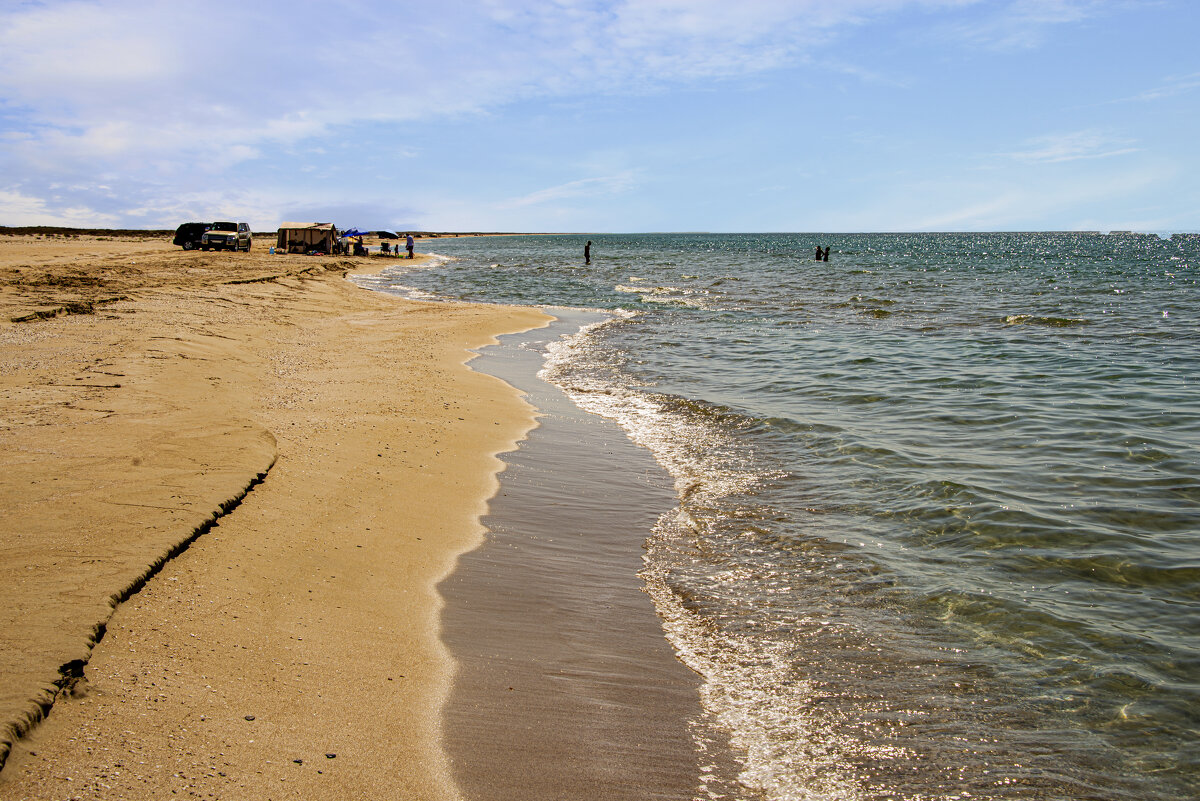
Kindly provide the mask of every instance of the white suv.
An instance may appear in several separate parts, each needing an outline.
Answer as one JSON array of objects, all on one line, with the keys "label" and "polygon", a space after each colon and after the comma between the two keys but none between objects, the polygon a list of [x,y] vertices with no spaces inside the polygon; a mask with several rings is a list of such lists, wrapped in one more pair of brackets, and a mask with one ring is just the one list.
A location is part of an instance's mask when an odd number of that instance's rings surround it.
[{"label": "white suv", "polygon": [[212,223],[209,229],[201,237],[200,244],[201,250],[218,249],[241,250],[250,251],[252,242],[252,235],[248,224],[243,222],[232,222],[224,221]]}]

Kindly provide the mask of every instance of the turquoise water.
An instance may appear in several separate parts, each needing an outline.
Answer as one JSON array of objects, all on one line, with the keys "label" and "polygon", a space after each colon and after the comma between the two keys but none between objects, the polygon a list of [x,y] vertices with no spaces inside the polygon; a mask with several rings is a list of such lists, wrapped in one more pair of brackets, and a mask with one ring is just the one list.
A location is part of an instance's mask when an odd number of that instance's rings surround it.
[{"label": "turquoise water", "polygon": [[[713,796],[775,799],[1200,798],[1200,385],[1200,239],[1042,232],[1036,234],[688,235],[593,236],[593,264],[582,265],[583,237],[511,237],[429,242],[424,248],[448,258],[437,267],[393,275],[384,282],[439,297],[612,310],[613,318],[551,348],[546,375],[585,408],[615,419],[674,476],[679,500],[649,536],[644,578],[679,656],[704,677],[705,725],[730,737],[743,764],[739,776],[712,779]],[[817,244],[833,248],[829,263],[812,260]]]}]

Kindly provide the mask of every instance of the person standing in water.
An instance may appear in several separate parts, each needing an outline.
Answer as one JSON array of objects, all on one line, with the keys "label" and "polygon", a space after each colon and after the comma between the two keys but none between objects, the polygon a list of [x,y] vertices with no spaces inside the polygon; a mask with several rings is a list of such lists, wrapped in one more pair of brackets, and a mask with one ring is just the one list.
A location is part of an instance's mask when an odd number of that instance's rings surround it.
[{"label": "person standing in water", "polygon": [[585,246],[584,250],[585,264],[590,264],[590,254],[592,242],[588,240]]}]

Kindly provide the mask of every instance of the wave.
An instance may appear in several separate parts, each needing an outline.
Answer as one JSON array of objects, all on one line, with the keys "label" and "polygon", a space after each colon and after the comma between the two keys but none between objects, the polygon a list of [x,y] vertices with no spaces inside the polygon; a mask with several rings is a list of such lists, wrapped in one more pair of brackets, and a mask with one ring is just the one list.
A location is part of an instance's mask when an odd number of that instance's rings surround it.
[{"label": "wave", "polygon": [[[637,294],[642,303],[653,304],[673,304],[695,308],[702,308],[706,306],[705,298],[708,294],[707,290],[691,288],[683,288],[672,286],[658,286],[644,287],[625,285],[616,285],[613,291],[626,294]],[[644,279],[631,278],[631,282]]]},{"label": "wave", "polygon": [[1073,318],[1049,316],[1040,316],[1029,314],[1017,314],[1004,317],[1003,322],[1009,325],[1031,325],[1061,328],[1092,325],[1092,321],[1085,318]]}]

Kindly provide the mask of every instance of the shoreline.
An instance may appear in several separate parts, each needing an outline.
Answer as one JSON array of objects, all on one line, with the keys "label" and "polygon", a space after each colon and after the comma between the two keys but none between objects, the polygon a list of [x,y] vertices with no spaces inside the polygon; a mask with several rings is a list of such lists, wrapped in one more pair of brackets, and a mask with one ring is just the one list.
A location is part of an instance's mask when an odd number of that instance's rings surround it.
[{"label": "shoreline", "polygon": [[443,637],[459,665],[446,712],[446,745],[458,784],[468,798],[491,801],[547,801],[564,798],[621,799],[629,798],[682,799],[702,798],[713,775],[735,775],[728,746],[701,732],[700,678],[676,657],[640,575],[646,541],[657,519],[678,503],[671,479],[646,449],[634,444],[615,422],[580,410],[562,391],[538,377],[545,345],[601,318],[601,314],[551,308],[558,320],[545,328],[507,336],[472,362],[473,368],[496,376],[523,391],[539,413],[539,423],[515,451],[504,453],[500,492],[488,505],[486,542],[460,558],[456,570],[438,586],[444,598]]},{"label": "shoreline", "polygon": [[[464,368],[472,350],[503,334],[544,324],[548,316],[535,310],[462,304],[421,304],[362,290],[341,277],[347,269],[379,269],[377,260],[183,253],[163,243],[54,243],[48,252],[41,241],[16,249],[0,242],[0,308],[8,320],[26,309],[79,309],[0,327],[5,373],[0,449],[11,464],[0,491],[9,530],[5,552],[4,723],[28,726],[49,694],[53,713],[17,743],[0,775],[0,797],[235,795],[373,796],[458,797],[439,746],[439,706],[448,691],[449,659],[437,636],[439,599],[434,586],[481,537],[479,517],[496,488],[497,459],[534,425],[533,410],[503,381]],[[107,599],[133,591],[113,612]],[[72,662],[80,669],[73,678],[58,671]],[[144,573],[158,560],[163,566],[146,582]]]}]

